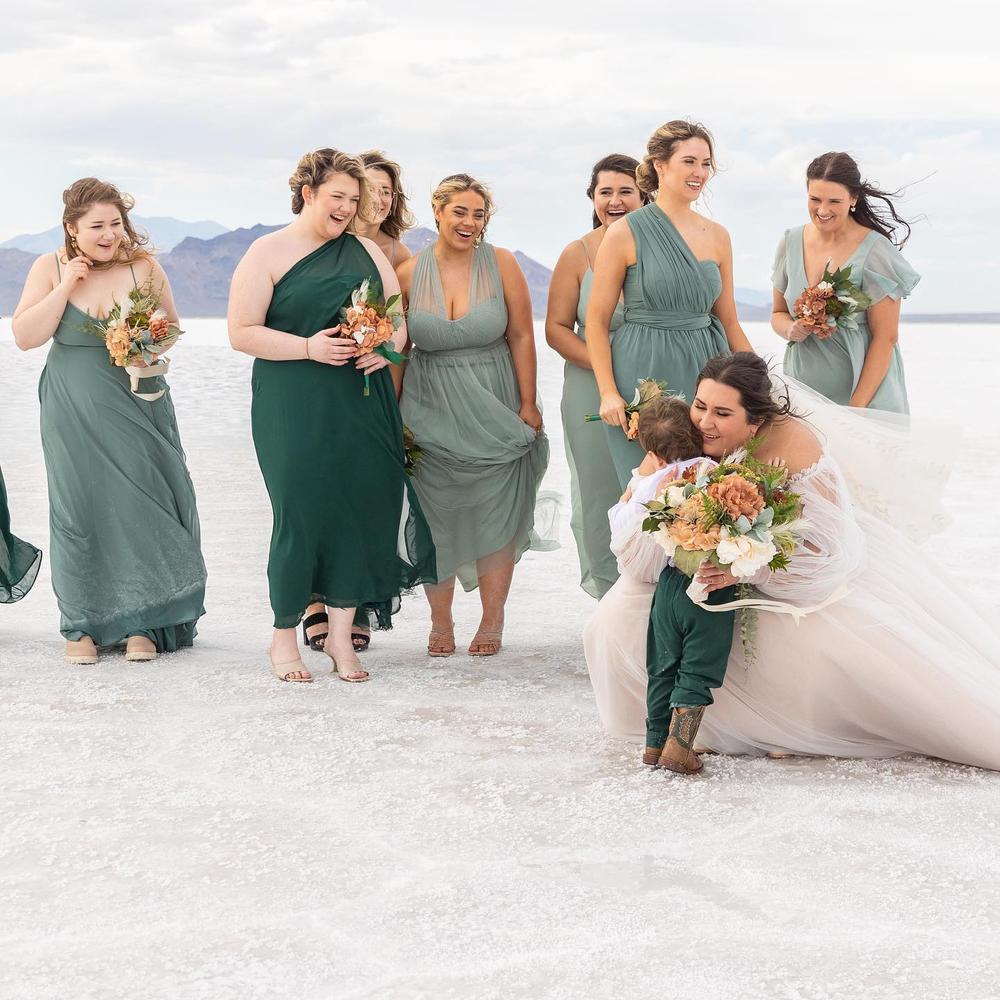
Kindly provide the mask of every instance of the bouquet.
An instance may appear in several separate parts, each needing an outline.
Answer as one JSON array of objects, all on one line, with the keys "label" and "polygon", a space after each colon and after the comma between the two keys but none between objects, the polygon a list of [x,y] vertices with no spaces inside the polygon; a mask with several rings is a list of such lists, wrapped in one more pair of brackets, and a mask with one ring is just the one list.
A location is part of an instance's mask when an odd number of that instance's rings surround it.
[{"label": "bouquet", "polygon": [[153,292],[151,278],[141,286],[134,287],[122,303],[115,302],[107,318],[101,322],[93,321],[91,332],[104,341],[113,364],[129,373],[132,393],[145,400],[154,401],[163,395],[164,389],[152,394],[138,392],[140,379],[164,375],[169,367],[169,360],[161,356],[175,344],[183,332],[177,325],[170,322],[164,310],[160,308],[158,295]]},{"label": "bouquet", "polygon": [[[667,383],[662,380],[646,378],[637,381],[636,389],[631,402],[626,405],[625,412],[628,417],[628,427],[626,431],[626,436],[629,440],[633,440],[637,437],[639,416],[643,409],[653,400],[667,392]],[[584,418],[585,422],[598,421],[602,419],[599,414],[587,414]]]},{"label": "bouquet", "polygon": [[417,463],[422,455],[422,450],[416,442],[411,430],[404,423],[403,428],[404,462],[405,471],[407,475],[412,477],[414,475]]},{"label": "bouquet", "polygon": [[830,273],[828,261],[818,285],[806,288],[795,302],[794,314],[817,338],[826,339],[838,328],[857,329],[856,315],[871,306],[871,299],[849,280],[852,269],[851,264]]},{"label": "bouquet", "polygon": [[[407,361],[407,356],[394,350],[392,346],[392,337],[403,321],[403,311],[399,292],[384,302],[367,277],[351,294],[350,304],[341,309],[340,337],[353,339],[357,346],[357,357],[376,352],[394,364]],[[370,393],[369,375],[366,371],[363,395],[367,397]]]}]

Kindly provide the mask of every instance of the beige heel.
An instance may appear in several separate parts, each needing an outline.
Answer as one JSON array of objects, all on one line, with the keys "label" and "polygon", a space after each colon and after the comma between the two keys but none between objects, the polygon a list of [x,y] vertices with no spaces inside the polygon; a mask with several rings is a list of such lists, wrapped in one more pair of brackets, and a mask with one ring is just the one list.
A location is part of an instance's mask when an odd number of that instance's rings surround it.
[{"label": "beige heel", "polygon": [[77,665],[92,665],[98,663],[98,653],[96,645],[90,637],[86,636],[80,640],[70,640],[66,642],[65,660],[68,664]]},{"label": "beige heel", "polygon": [[279,664],[275,664],[268,651],[269,660],[272,672],[280,681],[298,683],[312,683],[313,678],[305,666],[300,657],[295,660]]},{"label": "beige heel", "polygon": [[[358,683],[367,682],[369,679],[369,673],[360,668],[360,664],[354,671],[341,670],[335,658],[329,650],[325,651],[330,658],[332,663],[332,673],[340,679],[349,683]],[[359,674],[363,676],[351,676],[351,674]]]},{"label": "beige heel", "polygon": [[128,638],[126,646],[125,659],[130,662],[147,662],[155,660],[159,655],[153,642],[144,636],[133,636]]}]

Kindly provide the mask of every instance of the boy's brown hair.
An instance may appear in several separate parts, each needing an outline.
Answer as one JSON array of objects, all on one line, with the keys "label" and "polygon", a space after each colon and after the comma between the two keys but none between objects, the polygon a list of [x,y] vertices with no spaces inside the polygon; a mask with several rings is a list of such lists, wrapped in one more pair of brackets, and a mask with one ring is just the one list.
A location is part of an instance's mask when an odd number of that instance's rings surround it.
[{"label": "boy's brown hair", "polygon": [[703,443],[699,432],[692,423],[688,404],[680,397],[663,395],[649,402],[640,413],[638,424],[638,441],[643,449],[654,454],[664,462],[673,462],[698,457],[703,453]]}]

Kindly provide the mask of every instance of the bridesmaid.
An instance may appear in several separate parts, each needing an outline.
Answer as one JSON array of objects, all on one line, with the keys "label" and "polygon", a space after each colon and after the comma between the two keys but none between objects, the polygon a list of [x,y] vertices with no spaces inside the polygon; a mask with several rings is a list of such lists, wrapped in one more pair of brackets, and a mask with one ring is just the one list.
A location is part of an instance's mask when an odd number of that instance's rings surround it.
[{"label": "bridesmaid", "polygon": [[[591,596],[600,599],[618,578],[617,561],[610,549],[608,510],[620,500],[621,489],[605,435],[594,425],[585,423],[585,415],[599,412],[600,399],[586,347],[585,318],[593,277],[593,262],[610,224],[648,202],[648,196],[639,191],[634,175],[639,161],[623,154],[611,154],[595,163],[586,193],[593,206],[593,230],[568,245],[561,254],[551,278],[546,323],[546,342],[564,359],[564,380],[561,408],[566,454],[571,476],[572,515],[571,519],[581,570],[581,588]],[[612,335],[623,322],[623,307],[617,304],[608,329]]]},{"label": "bridesmaid", "polygon": [[0,469],[0,603],[13,603],[23,598],[31,589],[38,574],[41,562],[41,552],[31,544],[22,540],[11,533],[6,489],[2,471]]},{"label": "bridesmaid", "polygon": [[[413,255],[401,240],[402,234],[415,225],[416,221],[408,206],[401,182],[401,169],[397,163],[388,159],[382,151],[372,150],[360,154],[373,202],[372,220],[368,221],[355,215],[350,230],[356,235],[371,240],[385,256],[394,270]],[[315,650],[322,651],[327,635],[327,614],[325,606],[315,602],[308,607],[302,623],[304,640]],[[366,651],[370,644],[370,623],[368,614],[362,609],[358,609],[352,629],[352,643],[358,652]],[[402,367],[390,364],[389,369],[398,398],[402,382]]]},{"label": "bridesmaid", "polygon": [[[812,161],[807,168],[807,207],[810,223],[785,232],[774,259],[772,329],[789,343],[784,356],[784,371],[835,402],[856,407],[909,413],[902,358],[898,344],[901,299],[907,297],[921,278],[898,252],[910,235],[910,226],[898,216],[891,195],[862,180],[858,164],[845,152],[828,152]],[[851,279],[872,301],[871,307],[857,316],[857,328],[836,330],[829,338],[818,339],[793,316],[794,304],[805,288],[818,284],[828,261],[833,269],[851,265]],[[879,210],[873,201],[882,201],[885,207]]]},{"label": "bridesmaid", "polygon": [[[649,139],[646,155],[635,173],[639,188],[656,200],[611,225],[598,253],[586,322],[589,354],[601,397],[600,415],[608,427],[610,452],[623,490],[643,456],[642,447],[626,438],[625,395],[631,399],[637,380],[647,377],[666,380],[670,390],[692,400],[698,371],[709,358],[728,350],[752,350],[737,318],[733,289],[731,242],[727,230],[692,210],[716,168],[712,136],[703,125],[676,119],[661,126]],[[609,331],[614,311],[624,291],[624,322],[611,345]]]},{"label": "bridesmaid", "polygon": [[[309,682],[313,678],[301,662],[295,631],[308,604],[318,600],[329,608],[329,635],[323,647],[342,681],[366,681],[350,637],[357,607],[373,612],[380,628],[389,628],[403,590],[436,580],[432,539],[405,471],[400,414],[386,360],[376,353],[359,358],[352,340],[338,337],[337,314],[365,278],[378,285],[386,298],[398,291],[398,280],[374,242],[346,231],[356,214],[370,216],[367,181],[360,159],[327,147],[302,156],[291,179],[293,222],[254,241],[234,272],[228,313],[231,346],[254,357],[252,384],[252,431],[258,459],[274,512],[268,572],[274,631],[269,652],[273,673],[283,681]],[[370,397],[362,396],[365,373],[370,377]],[[406,337],[405,325],[395,334],[398,349]]]},{"label": "bridesmaid", "polygon": [[505,606],[516,560],[538,539],[532,531],[537,490],[547,465],[549,449],[536,399],[536,356],[528,285],[512,254],[483,241],[494,206],[489,189],[465,173],[445,177],[431,196],[438,241],[401,266],[399,276],[408,307],[409,334],[413,342],[401,399],[403,418],[423,452],[413,481],[431,527],[438,553],[439,584],[426,588],[433,618],[427,651],[433,656],[449,656],[455,651],[452,607],[456,574],[467,591],[479,586],[483,617],[468,652],[477,656],[494,656],[501,648]]},{"label": "bridesmaid", "polygon": [[51,343],[40,381],[41,431],[50,505],[50,563],[69,663],[97,663],[98,647],[126,644],[126,660],[143,661],[192,644],[203,608],[206,577],[195,496],[182,449],[170,392],[158,377],[149,391],[166,390],[155,402],[133,395],[127,373],[112,364],[104,343],[92,332],[95,321],[103,318],[136,287],[151,286],[172,323],[178,321],[169,282],[128,219],[133,202],[110,183],[84,177],[63,192],[65,247],[35,260],[13,319],[15,341],[24,351]]}]

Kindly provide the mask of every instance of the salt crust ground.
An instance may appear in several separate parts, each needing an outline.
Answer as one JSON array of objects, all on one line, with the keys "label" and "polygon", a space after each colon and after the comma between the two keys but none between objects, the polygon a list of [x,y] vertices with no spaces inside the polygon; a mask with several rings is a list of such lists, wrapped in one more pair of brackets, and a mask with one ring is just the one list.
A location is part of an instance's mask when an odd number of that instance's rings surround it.
[{"label": "salt crust ground", "polygon": [[[701,1000],[817,1000],[853,998],[986,1000],[1000,996],[997,964],[999,775],[923,759],[883,761],[709,759],[704,777],[690,781],[640,769],[633,747],[605,741],[598,729],[579,636],[592,604],[575,586],[575,555],[566,525],[560,552],[526,555],[516,576],[504,653],[495,660],[429,660],[420,653],[429,621],[421,597],[410,598],[394,632],[378,636],[365,661],[373,682],[351,686],[324,675],[311,688],[279,684],[263,669],[268,617],[263,571],[270,520],[246,425],[247,363],[221,348],[191,346],[171,378],[199,500],[210,576],[209,609],[197,648],[141,667],[110,657],[94,668],[62,665],[47,567],[29,599],[0,611],[0,996],[14,1000],[304,1000],[695,997]],[[22,355],[0,341],[0,453],[20,534],[46,544],[46,512],[34,386],[43,357]],[[960,519],[947,539],[998,595],[998,539],[976,540],[972,513],[980,499],[966,477],[954,500]],[[555,447],[549,487],[568,492],[557,424],[558,367],[546,363],[542,382]],[[940,389],[941,367],[927,350],[909,372],[914,396],[930,403]],[[459,641],[468,641],[476,622],[475,601],[458,602]],[[1000,458],[995,418],[974,444]],[[984,422],[989,414],[986,371],[972,388]],[[957,372],[942,406],[963,410]],[[974,489],[993,490],[998,474],[987,470]]]}]

